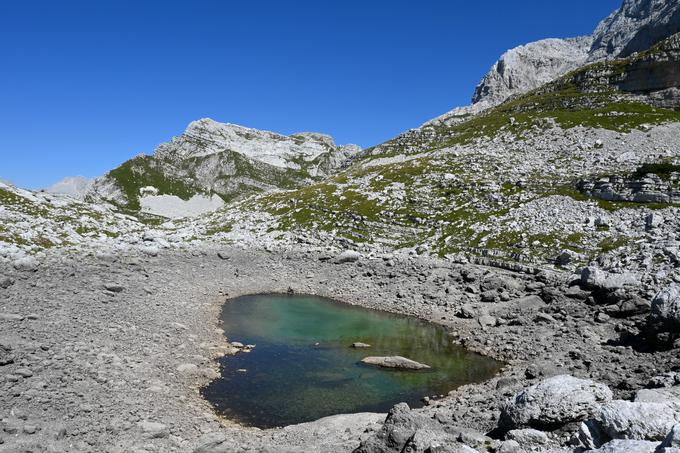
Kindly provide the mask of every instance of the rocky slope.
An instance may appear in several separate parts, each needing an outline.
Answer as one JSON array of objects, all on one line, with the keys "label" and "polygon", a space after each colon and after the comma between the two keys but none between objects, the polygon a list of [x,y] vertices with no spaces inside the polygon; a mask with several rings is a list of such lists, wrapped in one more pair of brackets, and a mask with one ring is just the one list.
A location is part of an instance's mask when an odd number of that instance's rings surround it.
[{"label": "rocky slope", "polygon": [[142,210],[155,214],[174,217],[186,210],[194,214],[220,207],[225,202],[253,193],[278,189],[288,189],[304,185],[328,175],[360,150],[354,145],[336,146],[330,136],[314,133],[300,133],[289,136],[203,119],[191,123],[183,134],[158,147],[152,156],[139,155],[94,181],[86,196],[89,201],[108,201],[132,211]]}]

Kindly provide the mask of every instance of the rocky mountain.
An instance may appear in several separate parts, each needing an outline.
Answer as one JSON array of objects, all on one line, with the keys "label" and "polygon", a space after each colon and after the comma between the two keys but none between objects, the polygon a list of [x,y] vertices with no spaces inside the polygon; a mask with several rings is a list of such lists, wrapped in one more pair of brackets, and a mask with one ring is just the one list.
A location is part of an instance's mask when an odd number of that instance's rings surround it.
[{"label": "rocky mountain", "polygon": [[45,192],[60,195],[66,195],[79,200],[82,200],[91,187],[93,182],[92,178],[88,178],[81,176],[76,176],[72,177],[67,177],[56,183],[44,189]]},{"label": "rocky mountain", "polygon": [[158,146],[153,155],[139,155],[94,181],[85,198],[91,201],[105,200],[132,211],[142,211],[169,217],[174,217],[213,210],[234,199],[257,192],[299,187],[329,175],[360,150],[356,145],[337,146],[330,136],[316,133],[299,133],[288,136],[229,124],[222,124],[209,119],[201,119],[190,124],[182,135]]},{"label": "rocky mountain", "polygon": [[593,33],[593,43],[589,57],[590,62],[611,58],[627,57],[636,52],[644,51],[656,43],[680,31],[680,3],[675,0],[625,0],[621,8],[602,21]]},{"label": "rocky mountain", "polygon": [[514,94],[525,93],[583,65],[587,61],[592,41],[590,36],[570,39],[547,39],[535,42],[509,50],[498,60],[476,88],[472,100],[473,104],[485,101],[494,105],[498,104]]},{"label": "rocky mountain", "polygon": [[634,53],[648,49],[658,42],[680,31],[680,2],[663,0],[625,0],[621,8],[600,23],[591,36],[568,39],[546,39],[512,49],[501,56],[476,88],[472,98],[472,103],[487,106],[497,105],[512,96],[525,93],[557,78],[587,63],[592,63],[608,59],[627,57]]}]

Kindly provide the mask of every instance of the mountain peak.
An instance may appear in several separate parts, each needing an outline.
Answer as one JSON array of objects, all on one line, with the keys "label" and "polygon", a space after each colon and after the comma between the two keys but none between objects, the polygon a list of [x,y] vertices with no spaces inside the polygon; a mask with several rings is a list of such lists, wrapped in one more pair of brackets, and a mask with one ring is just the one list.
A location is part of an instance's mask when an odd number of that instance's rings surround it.
[{"label": "mountain peak", "polygon": [[53,194],[66,195],[76,199],[82,200],[92,184],[93,179],[82,176],[69,176],[71,177],[66,177],[60,181],[44,189],[47,192]]}]

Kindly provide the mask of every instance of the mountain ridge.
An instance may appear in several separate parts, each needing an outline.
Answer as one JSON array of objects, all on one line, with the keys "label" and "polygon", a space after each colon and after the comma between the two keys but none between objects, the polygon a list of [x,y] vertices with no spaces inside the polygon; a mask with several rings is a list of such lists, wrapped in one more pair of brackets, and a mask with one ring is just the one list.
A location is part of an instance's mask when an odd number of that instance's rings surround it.
[{"label": "mountain ridge", "polygon": [[[92,186],[85,196],[88,201],[109,201],[121,207],[134,211],[141,209],[143,195],[140,191],[144,188],[151,187],[156,189],[155,195],[166,196],[166,203],[174,202],[173,212],[180,208],[182,204],[195,196],[211,198],[216,194],[225,202],[255,192],[284,189],[300,186],[323,177],[342,165],[361,149],[355,145],[336,146],[331,136],[319,133],[303,132],[287,136],[273,132],[260,130],[232,124],[219,123],[211,119],[204,118],[190,123],[182,134],[158,146],[152,155],[139,155],[93,181]],[[163,215],[162,210],[153,213]],[[219,205],[209,204],[213,208]]]}]

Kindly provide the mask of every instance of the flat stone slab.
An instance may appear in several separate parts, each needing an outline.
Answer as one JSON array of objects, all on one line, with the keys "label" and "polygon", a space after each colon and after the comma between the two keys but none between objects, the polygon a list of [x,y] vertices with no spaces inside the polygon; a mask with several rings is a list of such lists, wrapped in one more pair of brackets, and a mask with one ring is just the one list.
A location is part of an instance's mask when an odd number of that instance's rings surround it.
[{"label": "flat stone slab", "polygon": [[352,348],[370,348],[371,346],[370,344],[359,342],[355,342],[352,344]]},{"label": "flat stone slab", "polygon": [[366,364],[389,368],[411,370],[431,369],[430,365],[423,364],[401,356],[388,356],[384,357],[376,356],[370,356],[362,359],[361,362]]}]

